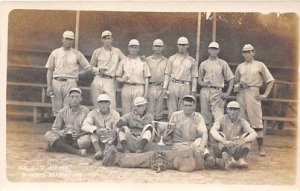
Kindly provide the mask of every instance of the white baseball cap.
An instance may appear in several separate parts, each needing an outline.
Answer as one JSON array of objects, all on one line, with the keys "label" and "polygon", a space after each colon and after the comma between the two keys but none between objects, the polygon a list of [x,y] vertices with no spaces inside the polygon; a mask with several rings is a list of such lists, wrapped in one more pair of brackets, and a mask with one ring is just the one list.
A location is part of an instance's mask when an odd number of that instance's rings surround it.
[{"label": "white baseball cap", "polygon": [[194,96],[190,95],[186,95],[181,99],[184,100],[186,98],[191,98],[195,103],[196,101],[196,100]]},{"label": "white baseball cap", "polygon": [[106,36],[112,36],[112,33],[110,31],[106,30],[102,32],[101,36],[102,38]]},{"label": "white baseball cap", "polygon": [[97,102],[104,101],[111,101],[110,97],[108,96],[110,95],[104,94],[100,94],[97,98]]},{"label": "white baseball cap", "polygon": [[182,37],[178,38],[177,44],[189,44],[188,39],[185,37]]},{"label": "white baseball cap", "polygon": [[77,88],[72,88],[69,90],[69,94],[71,94],[73,92],[77,92],[81,94],[82,94],[82,93],[81,89]]},{"label": "white baseball cap", "polygon": [[164,46],[164,44],[162,40],[160,39],[156,39],[155,41],[154,39],[153,46],[157,45],[158,46]]},{"label": "white baseball cap", "polygon": [[250,51],[254,50],[254,47],[250,44],[245,44],[242,50],[243,51]]},{"label": "white baseball cap", "polygon": [[136,97],[134,100],[134,106],[142,105],[147,103],[147,100],[143,97]]},{"label": "white baseball cap", "polygon": [[216,42],[211,42],[208,47],[209,48],[215,48],[219,49],[219,44]]},{"label": "white baseball cap", "polygon": [[66,31],[64,32],[62,37],[64,38],[75,39],[75,36],[73,32],[71,31]]},{"label": "white baseball cap", "polygon": [[139,41],[136,39],[131,39],[129,42],[128,46],[140,46]]},{"label": "white baseball cap", "polygon": [[232,101],[228,103],[227,108],[240,108],[240,107],[239,103],[235,101]]}]

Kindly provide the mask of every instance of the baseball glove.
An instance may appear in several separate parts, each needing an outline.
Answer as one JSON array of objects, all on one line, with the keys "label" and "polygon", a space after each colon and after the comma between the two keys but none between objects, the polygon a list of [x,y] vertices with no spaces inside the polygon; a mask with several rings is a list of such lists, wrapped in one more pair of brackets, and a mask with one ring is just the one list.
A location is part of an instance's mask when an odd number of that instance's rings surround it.
[{"label": "baseball glove", "polygon": [[188,156],[184,155],[186,156],[179,156],[174,159],[174,163],[173,163],[175,168],[180,171],[183,172],[191,172],[195,170],[196,168],[196,164],[195,160],[192,156]]},{"label": "baseball glove", "polygon": [[165,152],[161,151],[155,151],[151,159],[150,166],[152,167],[150,168],[156,171],[158,174],[161,171],[166,170],[169,164],[169,163],[166,156]]},{"label": "baseball glove", "polygon": [[111,144],[112,143],[113,143],[116,138],[116,131],[115,131],[111,129],[105,128],[100,128],[102,129],[98,129],[97,128],[96,133],[102,143],[106,144],[107,143]]}]

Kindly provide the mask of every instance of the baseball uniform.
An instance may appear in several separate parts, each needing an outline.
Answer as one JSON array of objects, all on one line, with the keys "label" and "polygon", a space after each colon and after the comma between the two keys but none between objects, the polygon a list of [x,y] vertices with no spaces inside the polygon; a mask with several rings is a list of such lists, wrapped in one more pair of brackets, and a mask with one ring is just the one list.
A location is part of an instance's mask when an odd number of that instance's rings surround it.
[{"label": "baseball uniform", "polygon": [[148,65],[145,61],[142,61],[140,57],[133,59],[127,57],[121,61],[116,72],[116,76],[120,77],[127,76],[127,80],[125,81],[123,86],[121,95],[122,103],[123,115],[127,113],[130,113],[132,108],[134,99],[137,97],[143,96],[144,93],[145,79],[151,77],[151,74]]},{"label": "baseball uniform", "polygon": [[208,128],[212,127],[213,120],[224,114],[224,104],[225,100],[224,100],[219,96],[222,92],[222,88],[224,88],[224,82],[230,80],[234,78],[234,76],[229,66],[226,61],[218,58],[216,60],[208,59],[204,61],[200,64],[199,71],[199,80],[210,83],[210,87],[202,87],[200,91],[200,95],[201,113],[205,120],[205,122]]},{"label": "baseball uniform", "polygon": [[[229,118],[227,114],[223,115],[216,119],[210,132],[211,132],[212,137],[215,138],[219,135],[220,135],[225,139],[231,141],[237,140],[243,136],[248,140],[243,144],[237,146],[229,147],[228,148],[235,160],[237,160],[241,157],[242,153],[242,150],[247,147],[250,151],[252,141],[254,141],[256,137],[256,132],[251,128],[249,123],[244,119],[240,117],[234,122],[232,123]],[[221,158],[222,150],[226,146],[220,142],[218,142],[214,147],[215,156],[218,158]],[[222,132],[222,134],[219,133]]]},{"label": "baseball uniform", "polygon": [[253,62],[249,63],[244,62],[239,64],[235,72],[235,78],[236,82],[246,85],[246,88],[240,89],[237,94],[237,101],[239,102],[240,106],[241,113],[241,117],[247,120],[250,124],[252,128],[257,129],[263,129],[262,116],[261,101],[258,101],[255,96],[259,95],[259,89],[262,85],[263,81],[267,83],[275,80],[267,68],[264,63],[254,60]]},{"label": "baseball uniform", "polygon": [[[66,138],[64,132],[67,131],[75,132],[75,134],[82,133],[81,126],[85,118],[89,112],[89,109],[85,106],[80,105],[78,111],[74,112],[72,110],[69,105],[60,110],[57,115],[53,124],[52,129],[51,131],[47,131],[45,135],[45,138],[47,142],[51,145],[58,139],[62,138],[63,140]],[[85,149],[91,146],[91,140],[89,135],[84,135],[79,138],[76,141],[77,146],[81,149]]]},{"label": "baseball uniform", "polygon": [[115,77],[117,68],[120,61],[125,58],[125,56],[118,48],[112,47],[110,51],[108,51],[103,47],[96,49],[93,53],[90,63],[93,67],[100,68],[107,68],[107,72],[106,70],[104,74],[95,73],[95,74],[91,87],[92,98],[94,106],[97,107],[97,98],[99,94],[105,93],[109,95],[111,99],[111,107],[112,109],[116,109],[116,84]]},{"label": "baseball uniform", "polygon": [[134,112],[130,112],[121,117],[121,121],[123,122],[123,127],[125,126],[130,129],[130,133],[128,133],[121,131],[119,133],[119,137],[120,141],[125,140],[127,141],[129,149],[132,153],[137,151],[140,144],[140,140],[143,139],[147,139],[150,143],[153,139],[154,137],[154,130],[150,131],[148,130],[152,128],[151,124],[154,120],[153,115],[147,112],[143,117],[141,117]]},{"label": "baseball uniform", "polygon": [[55,49],[50,55],[48,59],[47,63],[45,67],[49,70],[53,71],[53,75],[52,86],[54,94],[54,97],[51,97],[53,115],[56,116],[59,110],[68,104],[68,93],[71,88],[77,87],[77,83],[79,76],[79,69],[82,68],[87,71],[90,67],[90,66],[87,60],[82,53],[77,50],[72,48],[68,49],[61,48]]},{"label": "baseball uniform", "polygon": [[87,132],[91,133],[91,138],[92,142],[99,142],[99,137],[95,134],[93,134],[94,131],[101,128],[107,128],[115,131],[116,129],[116,125],[120,118],[120,116],[118,112],[112,109],[111,109],[109,114],[106,116],[103,115],[99,110],[100,109],[94,109],[88,113],[82,125],[82,130]]},{"label": "baseball uniform", "polygon": [[153,115],[155,120],[160,120],[163,118],[164,106],[163,86],[164,78],[164,74],[166,67],[167,63],[167,59],[163,56],[159,58],[155,57],[153,55],[146,58],[150,71],[151,75],[152,75],[149,81],[149,92],[148,111]]},{"label": "baseball uniform", "polygon": [[196,78],[198,77],[198,73],[197,64],[194,58],[193,58],[187,54],[184,56],[178,53],[169,58],[166,69],[165,74],[169,76],[170,77],[169,84],[164,84],[164,88],[169,90],[168,102],[169,118],[170,118],[175,111],[183,109],[182,108],[181,104],[182,105],[181,101],[182,97],[191,93],[191,86],[192,78]]}]

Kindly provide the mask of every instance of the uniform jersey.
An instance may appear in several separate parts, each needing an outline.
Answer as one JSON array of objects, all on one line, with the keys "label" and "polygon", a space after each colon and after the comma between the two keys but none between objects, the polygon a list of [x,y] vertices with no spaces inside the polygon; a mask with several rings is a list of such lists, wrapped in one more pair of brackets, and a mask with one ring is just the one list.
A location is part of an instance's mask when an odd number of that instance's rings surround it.
[{"label": "uniform jersey", "polygon": [[68,49],[64,49],[62,46],[61,48],[55,49],[50,55],[48,59],[47,63],[45,67],[49,69],[53,70],[53,77],[62,77],[76,79],[78,78],[79,72],[80,67],[84,69],[88,69],[90,66],[87,60],[82,53],[77,50],[72,48]]},{"label": "uniform jersey", "polygon": [[214,131],[214,130],[223,132],[225,135],[227,140],[233,140],[237,137],[239,137],[243,134],[246,133],[250,133],[254,132],[254,129],[251,128],[249,123],[244,119],[240,117],[234,122],[232,123],[229,118],[227,114],[218,118],[215,122],[211,130]]},{"label": "uniform jersey", "polygon": [[156,57],[152,55],[152,56],[147,57],[147,59],[146,59],[150,70],[151,76],[150,80],[148,81],[151,82],[162,83],[164,80],[164,73],[166,69],[168,59],[167,58],[163,56],[160,58],[156,58]]},{"label": "uniform jersey", "polygon": [[264,81],[265,82],[267,83],[274,80],[273,76],[271,74],[265,64],[259,61],[254,60],[252,63],[248,63],[244,62],[238,65],[238,66],[235,72],[235,80],[240,83],[249,85],[250,86],[255,86],[260,87]]},{"label": "uniform jersey", "polygon": [[147,112],[143,117],[141,117],[133,112],[129,112],[131,113],[125,114],[125,115],[121,117],[122,122],[128,126],[133,134],[138,135],[140,135],[145,125],[150,124],[154,121],[153,115]]},{"label": "uniform jersey", "polygon": [[102,68],[107,68],[107,70],[105,73],[105,74],[110,76],[115,77],[116,71],[118,67],[119,62],[126,57],[125,56],[118,48],[113,47],[112,46],[111,51],[104,50],[106,49],[103,47],[96,49],[93,53],[90,63],[92,66]]},{"label": "uniform jersey", "polygon": [[202,79],[203,82],[210,82],[211,86],[220,87],[224,88],[224,82],[225,80],[228,81],[234,78],[234,76],[229,66],[226,61],[218,58],[215,60],[208,59],[202,62],[201,63],[199,69],[199,79]]},{"label": "uniform jersey", "polygon": [[116,128],[116,125],[120,118],[120,116],[118,112],[112,109],[111,109],[109,114],[106,116],[103,115],[99,110],[100,109],[94,109],[88,113],[82,125],[82,130],[88,132],[93,133],[96,129],[103,128],[107,128],[112,129]]},{"label": "uniform jersey", "polygon": [[79,110],[75,112],[73,112],[70,106],[67,106],[61,109],[58,113],[53,124],[52,129],[53,132],[57,132],[64,129],[65,127],[72,126],[73,128],[74,129],[71,129],[77,133],[81,132],[81,127],[84,120],[89,112],[89,108],[85,106],[80,105],[79,108]]},{"label": "uniform jersey", "polygon": [[188,55],[189,54],[183,56],[179,54],[175,54],[169,58],[166,69],[165,74],[169,75],[170,77],[174,79],[179,80],[190,82],[192,81],[192,78],[196,78],[198,77],[198,73],[197,64],[195,60],[195,59]]},{"label": "uniform jersey", "polygon": [[202,137],[204,133],[207,134],[207,131],[205,123],[203,118],[200,113],[194,112],[191,116],[187,116],[185,115],[183,110],[179,111],[174,112],[170,119],[170,123],[174,123],[176,127],[174,131],[173,138],[173,142],[187,142],[196,140],[198,138]]}]

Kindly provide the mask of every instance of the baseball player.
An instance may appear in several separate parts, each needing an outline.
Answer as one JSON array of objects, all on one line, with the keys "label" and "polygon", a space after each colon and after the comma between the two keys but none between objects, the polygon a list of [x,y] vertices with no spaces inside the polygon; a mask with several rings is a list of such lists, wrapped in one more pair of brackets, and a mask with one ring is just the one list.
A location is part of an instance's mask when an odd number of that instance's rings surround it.
[{"label": "baseball player", "polygon": [[164,106],[163,84],[164,78],[164,73],[166,68],[167,62],[167,58],[162,55],[162,51],[164,50],[164,44],[162,40],[160,39],[156,39],[153,43],[152,49],[153,51],[153,55],[146,58],[150,71],[151,75],[152,75],[149,81],[149,99],[148,108],[149,112],[153,115],[155,120],[158,121],[162,119],[163,118]]},{"label": "baseball player", "polygon": [[[106,144],[113,144],[115,140],[116,136],[116,125],[120,118],[119,113],[116,111],[110,108],[111,102],[109,95],[105,94],[100,94],[97,99],[98,107],[98,109],[95,109],[89,112],[82,125],[82,130],[86,132],[90,133],[92,143],[96,152],[94,156],[95,160],[99,160],[102,158],[103,152],[104,149]],[[105,136],[107,135],[112,135],[110,136]]]},{"label": "baseball player", "polygon": [[[51,96],[52,108],[53,115],[56,116],[59,110],[64,106],[68,105],[68,93],[70,89],[77,86],[77,82],[80,74],[82,74],[90,70],[91,68],[87,60],[82,53],[77,50],[72,48],[74,41],[75,37],[73,31],[64,31],[62,38],[62,47],[56,49],[51,53],[49,57],[46,65],[47,71],[47,95]],[[84,69],[80,72],[79,70],[80,68]]]},{"label": "baseball player", "polygon": [[89,109],[85,106],[79,105],[82,100],[82,95],[81,97],[82,91],[78,88],[71,88],[68,93],[69,99],[69,104],[59,111],[52,127],[52,130],[45,133],[45,138],[48,143],[47,151],[56,151],[65,152],[82,156],[86,156],[86,149],[90,147],[91,143],[91,140],[87,133],[81,130],[81,126],[85,118],[89,111]]},{"label": "baseball player", "polygon": [[197,85],[198,70],[196,60],[190,56],[187,51],[189,44],[187,37],[180,37],[177,42],[178,53],[170,57],[168,61],[165,73],[165,77],[163,87],[164,91],[164,95],[167,96],[168,94],[168,102],[169,119],[175,111],[182,109],[182,105],[181,101],[184,96],[192,93],[195,97]]},{"label": "baseball player", "polygon": [[218,143],[218,144],[214,146],[214,151],[217,158],[217,163],[218,167],[227,170],[227,169],[236,165],[241,168],[246,168],[249,166],[245,160],[250,150],[251,144],[255,139],[257,137],[257,133],[251,128],[249,123],[244,119],[239,116],[240,112],[240,107],[239,103],[235,101],[230,101],[227,106],[227,114],[220,116],[215,122],[210,132],[212,136]]},{"label": "baseball player", "polygon": [[[262,117],[261,100],[267,98],[272,88],[274,83],[274,79],[265,64],[254,59],[255,52],[254,47],[250,44],[245,44],[242,50],[243,52],[242,54],[245,60],[243,63],[239,64],[235,72],[235,78],[236,84],[234,89],[237,91],[237,101],[239,102],[241,109],[241,117],[247,120],[257,133],[258,134],[257,139],[258,148],[259,152],[259,156],[267,156],[263,147],[263,126]],[[267,84],[265,92],[261,94],[258,92],[264,81]]]},{"label": "baseball player", "polygon": [[[212,127],[213,120],[224,114],[224,107],[226,99],[230,94],[232,90],[234,82],[234,75],[226,61],[218,58],[218,54],[220,50],[218,42],[211,42],[208,47],[209,58],[201,63],[199,69],[199,75],[198,82],[201,87],[200,94],[201,113],[205,120],[208,129]],[[227,91],[223,94],[222,90],[224,87],[224,82],[226,81],[228,82],[228,86]]]},{"label": "baseball player", "polygon": [[121,144],[123,152],[127,153],[130,152],[135,152],[139,153],[143,151],[147,144],[152,141],[154,137],[154,133],[152,125],[153,119],[154,121],[153,115],[147,112],[147,100],[143,97],[135,97],[133,111],[122,116],[117,125],[119,129],[119,140]]},{"label": "baseball player", "polygon": [[195,112],[196,106],[196,99],[191,95],[187,95],[182,98],[183,110],[174,112],[171,117],[169,122],[175,124],[175,127],[173,135],[173,145],[172,149],[174,150],[183,149],[191,147],[196,149],[195,150],[198,152],[204,153],[204,158],[206,162],[207,160],[210,167],[215,167],[215,161],[213,157],[209,153],[208,149],[206,148],[208,137],[207,130],[204,119],[199,112]]},{"label": "baseball player", "polygon": [[148,97],[148,93],[149,79],[151,76],[149,68],[147,63],[141,59],[138,55],[140,48],[139,40],[133,39],[129,42],[128,46],[129,56],[124,59],[120,62],[116,74],[118,82],[124,83],[122,90],[121,96],[122,102],[123,115],[130,112],[132,108],[134,99],[137,97],[142,96],[146,98]]},{"label": "baseball player", "polygon": [[90,63],[93,67],[94,78],[91,87],[92,98],[95,108],[99,107],[98,106],[97,98],[99,94],[105,93],[108,94],[111,99],[111,107],[116,110],[116,85],[115,76],[118,65],[121,60],[125,58],[125,56],[119,48],[112,47],[113,39],[111,31],[104,30],[101,35],[101,39],[103,46],[95,50],[93,53]]}]

